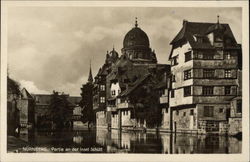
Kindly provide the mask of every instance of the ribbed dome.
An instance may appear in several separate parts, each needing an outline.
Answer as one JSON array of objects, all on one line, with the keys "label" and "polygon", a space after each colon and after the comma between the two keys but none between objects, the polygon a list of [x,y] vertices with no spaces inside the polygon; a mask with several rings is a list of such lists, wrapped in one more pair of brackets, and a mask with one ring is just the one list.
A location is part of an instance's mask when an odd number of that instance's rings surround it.
[{"label": "ribbed dome", "polygon": [[123,47],[126,48],[140,47],[144,47],[149,48],[149,39],[146,33],[138,27],[137,26],[135,27],[128,32],[125,36],[123,43]]}]

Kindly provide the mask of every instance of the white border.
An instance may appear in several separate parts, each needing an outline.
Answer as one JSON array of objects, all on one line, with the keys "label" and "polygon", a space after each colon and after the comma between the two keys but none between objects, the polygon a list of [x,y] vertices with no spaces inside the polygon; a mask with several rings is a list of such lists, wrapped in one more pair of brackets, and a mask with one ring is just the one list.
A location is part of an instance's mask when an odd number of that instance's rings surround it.
[{"label": "white border", "polygon": [[[229,162],[236,161],[238,162],[243,161],[249,161],[249,88],[249,36],[249,14],[248,1],[175,1],[110,1],[46,1],[1,1],[1,48],[1,110],[0,114],[1,124],[0,130],[1,134],[1,161],[53,161],[144,161],[205,161],[225,161]],[[6,98],[7,94],[6,90],[7,62],[7,13],[8,7],[13,7],[16,6],[59,6],[70,6],[93,7],[242,7],[242,39],[243,61],[243,131],[242,154],[81,154],[73,153],[75,154],[59,153],[54,154],[46,153],[6,153],[7,140],[6,131],[7,133],[6,125],[7,121],[6,116]]]}]

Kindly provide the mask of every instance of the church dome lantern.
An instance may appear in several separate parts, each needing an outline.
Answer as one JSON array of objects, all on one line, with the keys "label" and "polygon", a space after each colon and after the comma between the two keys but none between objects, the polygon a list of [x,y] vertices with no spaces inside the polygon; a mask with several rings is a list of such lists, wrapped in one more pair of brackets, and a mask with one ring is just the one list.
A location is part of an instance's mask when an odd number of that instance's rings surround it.
[{"label": "church dome lantern", "polygon": [[137,21],[136,19],[135,27],[130,30],[125,36],[123,43],[124,50],[125,49],[141,48],[139,47],[143,48],[149,48],[149,39],[147,35],[143,30],[138,27]]}]

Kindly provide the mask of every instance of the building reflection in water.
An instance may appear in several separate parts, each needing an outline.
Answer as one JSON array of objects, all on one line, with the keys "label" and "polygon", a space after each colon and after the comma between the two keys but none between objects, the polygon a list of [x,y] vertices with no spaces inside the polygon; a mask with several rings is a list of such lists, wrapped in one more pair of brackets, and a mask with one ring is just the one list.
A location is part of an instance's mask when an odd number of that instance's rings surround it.
[{"label": "building reflection in water", "polygon": [[183,154],[204,153],[239,153],[241,152],[241,148],[242,142],[235,138],[231,137],[215,135],[201,135],[183,134],[179,134],[161,133],[160,135],[162,140],[163,150],[162,148],[162,153],[171,154]]},{"label": "building reflection in water", "polygon": [[242,149],[242,141],[236,138],[232,137],[213,135],[210,136],[206,135],[189,134],[159,133],[147,133],[135,131],[130,131],[126,132],[112,129],[110,132],[106,129],[99,129],[88,131],[89,130],[75,131],[64,131],[55,133],[53,132],[38,132],[34,130],[30,129],[23,129],[21,133],[19,138],[28,142],[32,146],[57,147],[103,147],[103,152],[112,153],[152,153],[175,154],[182,154],[205,153],[241,153]]},{"label": "building reflection in water", "polygon": [[73,138],[73,142],[77,144],[81,144],[83,141],[83,137],[79,135],[78,136],[74,136]]},{"label": "building reflection in water", "polygon": [[240,153],[241,151],[242,142],[237,139],[232,137],[213,135],[207,136],[209,135],[185,134],[163,133],[156,134],[158,133],[129,132],[125,132],[117,130],[111,130],[110,132],[106,130],[99,130],[96,137],[96,142],[107,147],[107,152],[111,153],[114,152],[119,153],[123,152],[134,153],[152,153],[175,154],[182,154],[205,153]]}]

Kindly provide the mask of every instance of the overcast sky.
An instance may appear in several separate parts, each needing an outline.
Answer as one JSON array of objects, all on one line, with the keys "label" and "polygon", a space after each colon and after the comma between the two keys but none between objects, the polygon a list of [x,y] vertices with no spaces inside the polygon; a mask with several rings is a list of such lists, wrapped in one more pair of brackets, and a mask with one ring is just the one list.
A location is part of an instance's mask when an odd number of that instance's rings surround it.
[{"label": "overcast sky", "polygon": [[168,57],[171,47],[169,44],[182,26],[183,19],[195,22],[216,22],[218,13],[220,16],[220,22],[229,24],[239,44],[242,40],[241,29],[241,8],[131,8],[123,7],[115,8],[65,7],[14,7],[8,9],[8,64],[10,76],[16,80],[31,93],[50,93],[54,90],[67,93],[71,95],[80,95],[80,88],[82,84],[86,83],[89,70],[89,60],[92,59],[92,66],[93,76],[95,76],[98,70],[104,62],[105,56],[107,50],[112,50],[113,45],[118,53],[121,54],[121,50],[125,34],[134,26],[135,17],[138,17],[138,21],[139,27],[145,31],[149,38],[151,48],[155,50],[159,63],[168,63]]}]

